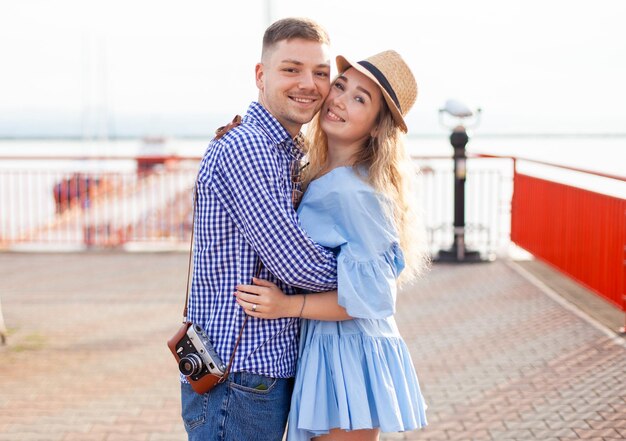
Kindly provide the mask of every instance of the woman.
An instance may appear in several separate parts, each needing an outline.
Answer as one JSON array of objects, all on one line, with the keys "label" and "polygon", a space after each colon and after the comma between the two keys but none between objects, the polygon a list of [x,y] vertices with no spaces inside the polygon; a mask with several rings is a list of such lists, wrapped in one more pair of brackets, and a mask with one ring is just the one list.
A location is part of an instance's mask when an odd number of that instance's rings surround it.
[{"label": "woman", "polygon": [[417,89],[413,75],[397,52],[385,51],[356,64],[337,56],[339,75],[309,132],[309,164],[305,178],[308,187],[298,211],[303,228],[317,243],[336,250],[338,265],[338,290],[334,292],[285,296],[274,284],[256,278],[253,285],[240,285],[236,294],[238,303],[252,316],[261,318],[302,317],[300,352],[288,427],[288,440],[378,440],[379,433],[412,430],[426,425],[425,406],[409,353],[397,329],[394,318],[397,279],[402,270],[405,281],[419,273],[426,260],[420,248],[416,218],[412,211],[411,181],[414,171],[402,142],[402,133],[407,131],[404,117],[416,99]]}]

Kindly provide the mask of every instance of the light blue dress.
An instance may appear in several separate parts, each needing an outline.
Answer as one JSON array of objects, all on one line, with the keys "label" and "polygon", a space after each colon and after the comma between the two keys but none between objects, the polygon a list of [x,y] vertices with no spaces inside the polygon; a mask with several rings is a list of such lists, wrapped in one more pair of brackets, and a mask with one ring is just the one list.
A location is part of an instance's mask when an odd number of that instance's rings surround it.
[{"label": "light blue dress", "polygon": [[339,167],[309,184],[298,211],[302,226],[314,241],[337,251],[338,271],[338,301],[354,319],[340,322],[302,320],[299,358],[289,419],[288,441],[309,440],[334,428],[353,430],[379,427],[382,432],[395,432],[412,430],[426,426],[425,405],[409,352],[398,331],[394,318],[396,295],[396,278],[404,266],[403,254],[398,244],[398,237],[384,209],[384,199],[350,167]]}]

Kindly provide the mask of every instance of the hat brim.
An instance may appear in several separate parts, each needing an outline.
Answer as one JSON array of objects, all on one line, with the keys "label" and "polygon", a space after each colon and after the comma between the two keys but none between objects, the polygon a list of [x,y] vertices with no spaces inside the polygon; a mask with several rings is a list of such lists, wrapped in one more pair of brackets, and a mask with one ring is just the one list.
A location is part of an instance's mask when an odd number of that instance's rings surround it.
[{"label": "hat brim", "polygon": [[374,82],[380,89],[394,120],[400,129],[405,133],[407,133],[408,129],[399,108],[395,103],[389,94],[371,72],[361,65],[353,62],[340,55],[335,58],[339,74],[344,72],[351,67],[363,74]]}]

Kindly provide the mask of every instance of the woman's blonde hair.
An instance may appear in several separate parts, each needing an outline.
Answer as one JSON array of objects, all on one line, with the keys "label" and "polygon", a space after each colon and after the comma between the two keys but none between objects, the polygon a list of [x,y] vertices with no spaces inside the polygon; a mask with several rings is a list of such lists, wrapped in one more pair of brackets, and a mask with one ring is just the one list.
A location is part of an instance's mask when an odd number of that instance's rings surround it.
[{"label": "woman's blonde hair", "polygon": [[[399,236],[400,246],[403,252],[406,266],[398,281],[408,282],[423,272],[430,262],[427,256],[426,235],[422,223],[422,216],[418,215],[415,179],[417,171],[406,150],[403,135],[393,119],[387,105],[383,102],[376,121],[376,135],[370,138],[369,143],[363,146],[354,159],[354,168],[358,175],[360,167],[367,169],[367,176],[362,176],[375,190],[387,197],[389,201],[388,214],[392,220]],[[322,112],[309,124],[307,131],[307,150],[309,165],[304,172],[305,185],[324,171],[328,157],[328,143],[326,135],[321,129],[319,120]]]}]

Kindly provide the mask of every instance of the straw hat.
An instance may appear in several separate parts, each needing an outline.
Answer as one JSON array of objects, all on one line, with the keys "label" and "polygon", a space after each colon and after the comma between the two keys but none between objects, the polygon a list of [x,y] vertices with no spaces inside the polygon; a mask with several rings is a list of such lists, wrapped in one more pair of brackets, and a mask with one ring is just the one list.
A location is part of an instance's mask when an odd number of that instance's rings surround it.
[{"label": "straw hat", "polygon": [[398,53],[392,50],[387,50],[356,63],[349,61],[344,56],[336,56],[338,71],[343,74],[350,66],[365,75],[378,85],[391,112],[394,120],[401,130],[406,133],[408,129],[403,118],[414,104],[417,96],[417,85],[414,77],[408,66]]}]

